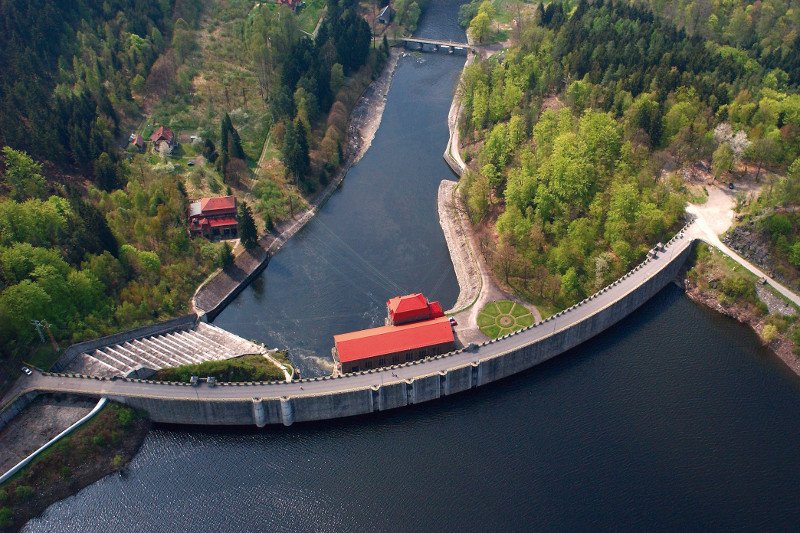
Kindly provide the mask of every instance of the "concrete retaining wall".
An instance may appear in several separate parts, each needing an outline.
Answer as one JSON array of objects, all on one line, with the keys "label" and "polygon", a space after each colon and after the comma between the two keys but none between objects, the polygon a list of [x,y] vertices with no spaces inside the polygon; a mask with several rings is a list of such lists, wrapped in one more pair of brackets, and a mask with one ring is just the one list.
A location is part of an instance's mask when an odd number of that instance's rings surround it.
[{"label": "concrete retaining wall", "polygon": [[371,413],[429,401],[490,383],[528,369],[552,358],[590,339],[629,315],[657,293],[679,274],[692,249],[689,245],[663,269],[630,293],[587,318],[532,344],[500,354],[492,358],[454,367],[443,371],[381,386],[310,396],[241,400],[224,400],[198,401],[188,396],[183,400],[160,398],[110,398],[150,412],[151,419],[157,422],[209,425],[249,425],[284,424],[330,419]]},{"label": "concrete retaining wall", "polygon": [[50,369],[54,372],[63,372],[81,353],[90,352],[106,346],[123,343],[135,339],[190,329],[196,325],[197,315],[191,314],[173,319],[100,338],[71,345],[64,352],[58,360]]},{"label": "concrete retaining wall", "polygon": [[0,431],[5,428],[12,419],[29,405],[35,398],[39,396],[40,392],[31,392],[19,396],[15,398],[6,406],[0,412]]}]

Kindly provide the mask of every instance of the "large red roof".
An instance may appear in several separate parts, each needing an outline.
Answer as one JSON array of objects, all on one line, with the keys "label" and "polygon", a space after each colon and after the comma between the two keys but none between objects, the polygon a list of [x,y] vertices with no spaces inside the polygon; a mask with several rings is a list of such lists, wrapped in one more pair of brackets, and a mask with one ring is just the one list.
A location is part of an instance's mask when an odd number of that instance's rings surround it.
[{"label": "large red roof", "polygon": [[158,141],[160,139],[164,139],[170,143],[173,141],[174,135],[171,129],[165,126],[161,126],[154,131],[150,138],[152,142]]},{"label": "large red roof", "polygon": [[216,218],[208,219],[208,224],[212,227],[233,226],[237,225],[237,219],[233,217],[223,217],[221,218]]},{"label": "large red roof", "polygon": [[201,212],[204,214],[209,214],[216,211],[231,211],[235,212],[236,206],[236,201],[234,196],[226,196],[222,197],[202,198],[200,201]]},{"label": "large red roof", "polygon": [[383,355],[391,354],[431,346],[455,342],[451,324],[447,316],[434,319],[397,326],[385,326],[333,336],[340,362],[348,362]]}]

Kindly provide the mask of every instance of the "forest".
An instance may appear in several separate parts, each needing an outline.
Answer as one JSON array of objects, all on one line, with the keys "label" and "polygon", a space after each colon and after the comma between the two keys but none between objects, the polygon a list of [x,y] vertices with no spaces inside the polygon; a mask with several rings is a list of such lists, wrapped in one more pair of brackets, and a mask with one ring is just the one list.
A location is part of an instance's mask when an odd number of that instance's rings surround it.
[{"label": "forest", "polygon": [[[564,308],[602,287],[640,260],[649,248],[683,223],[683,208],[690,194],[677,171],[685,165],[707,158],[718,179],[732,179],[736,166],[750,164],[761,170],[787,168],[800,154],[800,98],[797,94],[797,54],[769,44],[774,35],[767,30],[746,43],[735,38],[730,17],[719,13],[714,31],[670,20],[667,7],[660,5],[654,15],[650,6],[602,1],[538,4],[530,17],[520,22],[519,38],[504,55],[477,62],[466,69],[460,89],[464,107],[459,126],[470,168],[464,187],[468,208],[500,280],[549,310]],[[796,49],[795,33],[789,32],[782,39]],[[474,16],[493,11],[480,6]]]},{"label": "forest", "polygon": [[[203,130],[200,146],[188,145],[169,155],[123,150],[129,128],[170,99],[192,98],[196,76],[206,74],[198,58],[202,9],[215,9],[211,14],[223,14],[230,2],[209,2],[116,0],[103,3],[28,0],[0,3],[0,19],[9,31],[0,32],[0,147],[0,374],[0,387],[16,374],[13,367],[23,361],[46,369],[68,344],[186,313],[194,290],[211,271],[232,261],[231,246],[188,236],[186,221],[190,180],[175,172],[187,153],[206,156],[209,172],[220,174],[229,188],[240,185],[238,172],[249,174],[249,158],[234,120],[236,108],[226,106],[212,118],[214,129]],[[247,40],[244,58],[263,89],[258,106],[266,109],[283,170],[298,189],[310,194],[340,165],[349,112],[361,91],[388,56],[388,45],[372,49],[370,29],[353,0],[329,1],[316,40],[300,32],[294,15],[285,8],[252,12],[239,35]],[[274,198],[278,184],[258,177],[251,183],[257,210],[268,221],[283,214]],[[245,246],[254,246],[257,238],[253,224],[241,229]]]}]

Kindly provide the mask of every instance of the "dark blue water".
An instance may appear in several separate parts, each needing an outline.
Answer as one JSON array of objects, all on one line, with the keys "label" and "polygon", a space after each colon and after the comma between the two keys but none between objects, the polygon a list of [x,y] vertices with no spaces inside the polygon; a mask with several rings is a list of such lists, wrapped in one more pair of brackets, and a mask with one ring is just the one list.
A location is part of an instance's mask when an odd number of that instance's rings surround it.
[{"label": "dark blue water", "polygon": [[[760,345],[756,336],[737,323],[694,304],[672,285],[630,317],[588,343],[530,371],[480,389],[434,402],[370,416],[263,430],[160,427],[151,433],[124,476],[113,475],[54,505],[27,526],[28,531],[300,531],[673,530],[796,530],[800,521],[798,497],[800,474],[800,380]],[[313,224],[281,252],[271,264],[261,287],[247,291],[218,322],[246,336],[289,335],[287,345],[320,346],[333,328],[371,324],[381,316],[384,281],[346,253],[354,250],[367,262],[383,265],[392,283],[421,286],[449,304],[455,296],[454,283],[418,267],[419,248],[430,265],[442,261],[443,241],[431,219],[413,220],[435,206],[435,184],[448,173],[434,169],[446,141],[445,112],[461,59],[425,54],[423,64],[409,58],[398,68],[382,127],[371,150]],[[352,308],[354,316],[301,321],[303,308],[310,317]],[[341,293],[328,292],[324,285],[335,284]],[[435,3],[431,9],[455,9]]]},{"label": "dark blue water", "polygon": [[435,402],[373,416],[258,431],[162,428],[151,433],[125,477],[111,476],[56,505],[28,525],[28,531],[191,531],[516,530],[781,530],[796,529],[800,519],[797,491],[800,477],[800,381],[759,345],[756,336],[735,322],[693,304],[671,285],[627,320],[588,343],[530,371],[481,389]]}]

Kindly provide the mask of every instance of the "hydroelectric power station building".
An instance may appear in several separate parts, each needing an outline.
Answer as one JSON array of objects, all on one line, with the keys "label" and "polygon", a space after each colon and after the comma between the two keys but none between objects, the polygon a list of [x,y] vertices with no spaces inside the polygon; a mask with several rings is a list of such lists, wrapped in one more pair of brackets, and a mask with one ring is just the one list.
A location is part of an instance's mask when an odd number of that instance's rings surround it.
[{"label": "hydroelectric power station building", "polygon": [[450,319],[444,315],[440,302],[430,302],[420,293],[391,298],[387,302],[386,326],[342,334],[334,336],[333,356],[342,373],[354,372],[404,363],[447,352],[453,349],[455,340]]}]

